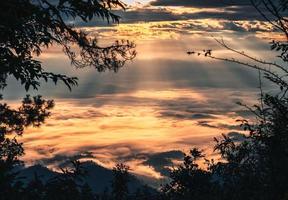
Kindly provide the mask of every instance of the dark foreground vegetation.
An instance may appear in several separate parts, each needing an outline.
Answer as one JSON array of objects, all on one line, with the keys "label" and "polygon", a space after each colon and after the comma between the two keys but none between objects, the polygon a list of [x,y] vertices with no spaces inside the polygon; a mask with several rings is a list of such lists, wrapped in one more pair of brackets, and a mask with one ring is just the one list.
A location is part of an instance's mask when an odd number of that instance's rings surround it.
[{"label": "dark foreground vegetation", "polygon": [[[242,139],[236,141],[225,135],[220,139],[216,139],[214,149],[221,157],[221,161],[208,160],[199,149],[193,149],[185,157],[182,165],[176,167],[171,171],[169,183],[165,185],[157,192],[148,187],[143,187],[134,193],[129,193],[128,184],[131,179],[128,167],[123,164],[118,164],[113,170],[113,176],[110,189],[100,194],[95,194],[87,183],[81,181],[81,177],[85,177],[85,171],[79,161],[73,161],[70,168],[64,169],[56,176],[44,182],[40,180],[37,174],[28,182],[23,181],[23,177],[18,177],[19,169],[23,164],[20,159],[24,152],[22,144],[17,141],[17,136],[21,136],[26,126],[40,126],[50,114],[49,110],[53,108],[54,102],[49,100],[44,100],[40,96],[34,97],[27,96],[23,101],[19,109],[12,109],[6,104],[0,104],[0,200],[26,199],[52,200],[80,200],[105,199],[110,200],[139,199],[194,200],[288,200],[288,100],[287,96],[288,86],[287,76],[288,46],[287,0],[256,0],[251,2],[259,12],[270,23],[283,35],[282,41],[275,41],[271,43],[272,50],[277,50],[282,64],[257,59],[240,51],[232,49],[222,41],[217,41],[224,47],[249,59],[253,64],[232,59],[215,57],[209,49],[203,55],[207,57],[233,62],[258,70],[261,77],[275,85],[278,91],[272,94],[266,93],[261,89],[259,105],[245,107],[255,114],[255,120],[240,120],[241,125],[247,132]],[[1,89],[5,89],[7,76],[13,76],[23,84],[26,90],[30,88],[37,89],[40,84],[40,80],[57,82],[62,81],[70,88],[78,82],[76,78],[44,71],[40,62],[32,58],[34,54],[41,54],[42,48],[48,48],[54,43],[62,46],[64,51],[76,67],[93,66],[100,71],[107,69],[116,71],[128,60],[135,57],[134,44],[127,41],[117,42],[113,45],[105,48],[97,46],[97,41],[89,38],[86,34],[70,26],[65,23],[64,16],[70,18],[80,17],[83,21],[89,21],[95,16],[118,21],[118,17],[111,13],[110,9],[116,6],[125,6],[117,0],[87,1],[64,0],[54,1],[9,0],[0,2],[0,83]],[[72,45],[77,45],[81,51],[79,56],[72,49]],[[198,164],[201,160],[206,162],[206,167],[200,168]]]}]

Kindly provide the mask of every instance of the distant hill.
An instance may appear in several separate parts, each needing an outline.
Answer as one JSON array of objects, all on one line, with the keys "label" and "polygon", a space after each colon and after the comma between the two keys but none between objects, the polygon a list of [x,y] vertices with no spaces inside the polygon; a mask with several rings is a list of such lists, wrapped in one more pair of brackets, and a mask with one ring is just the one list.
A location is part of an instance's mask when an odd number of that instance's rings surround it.
[{"label": "distant hill", "polygon": [[60,174],[49,169],[48,168],[41,165],[35,165],[29,167],[20,169],[19,173],[17,177],[25,184],[26,184],[36,177],[37,176],[40,180],[46,183],[48,180],[53,178]]},{"label": "distant hill", "polygon": [[[112,170],[103,167],[91,161],[87,161],[82,163],[82,166],[85,171],[85,176],[83,176],[83,182],[86,182],[91,188],[95,193],[99,193],[110,188],[112,179],[113,177]],[[59,173],[51,170],[41,165],[36,165],[25,168],[24,168],[19,171],[18,178],[19,178],[26,184],[30,181],[32,181],[36,174],[38,178],[45,183],[50,179],[56,177],[60,174]],[[129,188],[129,192],[133,192],[137,191],[137,189],[142,187],[146,185],[135,176],[131,174],[131,178],[128,186]],[[151,188],[151,192],[156,190]]]}]

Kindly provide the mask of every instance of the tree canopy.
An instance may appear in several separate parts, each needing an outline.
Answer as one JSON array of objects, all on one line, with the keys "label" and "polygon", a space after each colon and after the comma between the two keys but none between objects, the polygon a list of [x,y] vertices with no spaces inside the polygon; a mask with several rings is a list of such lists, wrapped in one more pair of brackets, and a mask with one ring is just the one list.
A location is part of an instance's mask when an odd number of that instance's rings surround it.
[{"label": "tree canopy", "polygon": [[120,18],[110,10],[116,8],[124,9],[124,4],[117,0],[25,0],[10,0],[0,2],[0,78],[1,88],[6,87],[6,80],[9,75],[13,76],[22,83],[27,91],[31,87],[36,90],[40,84],[40,78],[45,81],[52,80],[55,84],[59,80],[63,81],[69,88],[77,83],[77,78],[45,71],[41,62],[34,57],[39,56],[45,48],[49,48],[53,45],[60,45],[65,53],[76,67],[94,66],[96,70],[101,72],[107,69],[116,71],[123,66],[126,61],[134,58],[135,54],[134,48],[135,46],[131,41],[116,41],[112,46],[102,47],[98,45],[97,38],[90,37],[87,33],[67,22],[67,18],[74,20],[79,18],[85,22],[91,21],[94,16],[108,21],[119,22]]}]

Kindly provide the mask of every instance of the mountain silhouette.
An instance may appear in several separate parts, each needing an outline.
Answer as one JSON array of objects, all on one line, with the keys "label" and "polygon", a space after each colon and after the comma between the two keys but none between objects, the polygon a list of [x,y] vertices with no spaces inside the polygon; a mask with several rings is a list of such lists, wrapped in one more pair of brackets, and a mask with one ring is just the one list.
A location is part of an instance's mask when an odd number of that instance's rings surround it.
[{"label": "mountain silhouette", "polygon": [[[99,165],[92,161],[87,161],[82,163],[82,167],[85,172],[82,178],[82,183],[87,183],[95,193],[100,193],[106,190],[111,187],[111,183],[113,176],[112,170],[106,168]],[[41,165],[36,165],[24,168],[19,171],[18,178],[22,180],[25,185],[35,178],[36,175],[38,179],[40,179],[43,183],[47,183],[51,179],[56,177],[60,175],[60,173],[49,169]],[[144,182],[138,179],[135,175],[131,175],[129,185],[128,183],[129,192],[136,192],[140,188],[146,186]],[[152,187],[150,191],[155,191]]]}]

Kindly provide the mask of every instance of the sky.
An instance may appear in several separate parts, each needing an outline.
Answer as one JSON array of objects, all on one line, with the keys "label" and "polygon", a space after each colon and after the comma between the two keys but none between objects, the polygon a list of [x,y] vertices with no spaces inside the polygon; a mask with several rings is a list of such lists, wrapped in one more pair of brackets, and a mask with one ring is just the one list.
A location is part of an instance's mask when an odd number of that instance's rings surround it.
[{"label": "sky", "polygon": [[123,2],[129,5],[132,5],[139,2],[139,3],[146,4],[152,0],[148,0],[136,1],[130,0],[126,0],[124,1]]},{"label": "sky", "polygon": [[[192,147],[200,147],[211,157],[218,157],[211,150],[213,146],[213,137],[218,137],[223,133],[228,134],[236,140],[241,138],[242,130],[238,127],[237,119],[252,117],[250,113],[235,103],[242,102],[251,105],[257,102],[259,91],[258,72],[233,64],[196,56],[190,56],[185,53],[191,50],[199,51],[212,48],[216,55],[231,58],[244,59],[220,47],[213,38],[222,38],[232,47],[248,53],[258,58],[274,59],[275,55],[269,51],[269,41],[278,36],[268,23],[264,22],[260,15],[246,1],[212,0],[173,0],[135,1],[127,0],[128,7],[126,11],[116,10],[115,13],[121,16],[121,24],[107,24],[97,18],[86,24],[77,19],[71,22],[91,35],[98,37],[101,44],[106,46],[115,40],[127,39],[136,43],[137,57],[132,61],[127,63],[118,73],[110,72],[98,73],[94,68],[75,69],[59,47],[55,46],[45,51],[39,58],[47,69],[56,72],[79,77],[79,85],[70,91],[63,85],[43,84],[40,90],[31,92],[55,100],[56,106],[47,122],[41,128],[30,127],[20,139],[24,144],[26,152],[24,159],[28,165],[39,163],[55,168],[68,159],[75,156],[84,160],[92,160],[103,166],[111,168],[118,162],[124,162],[129,165],[134,173],[159,185],[172,165],[177,164]],[[11,79],[4,94],[5,98],[15,105],[25,93],[19,83]]]}]

